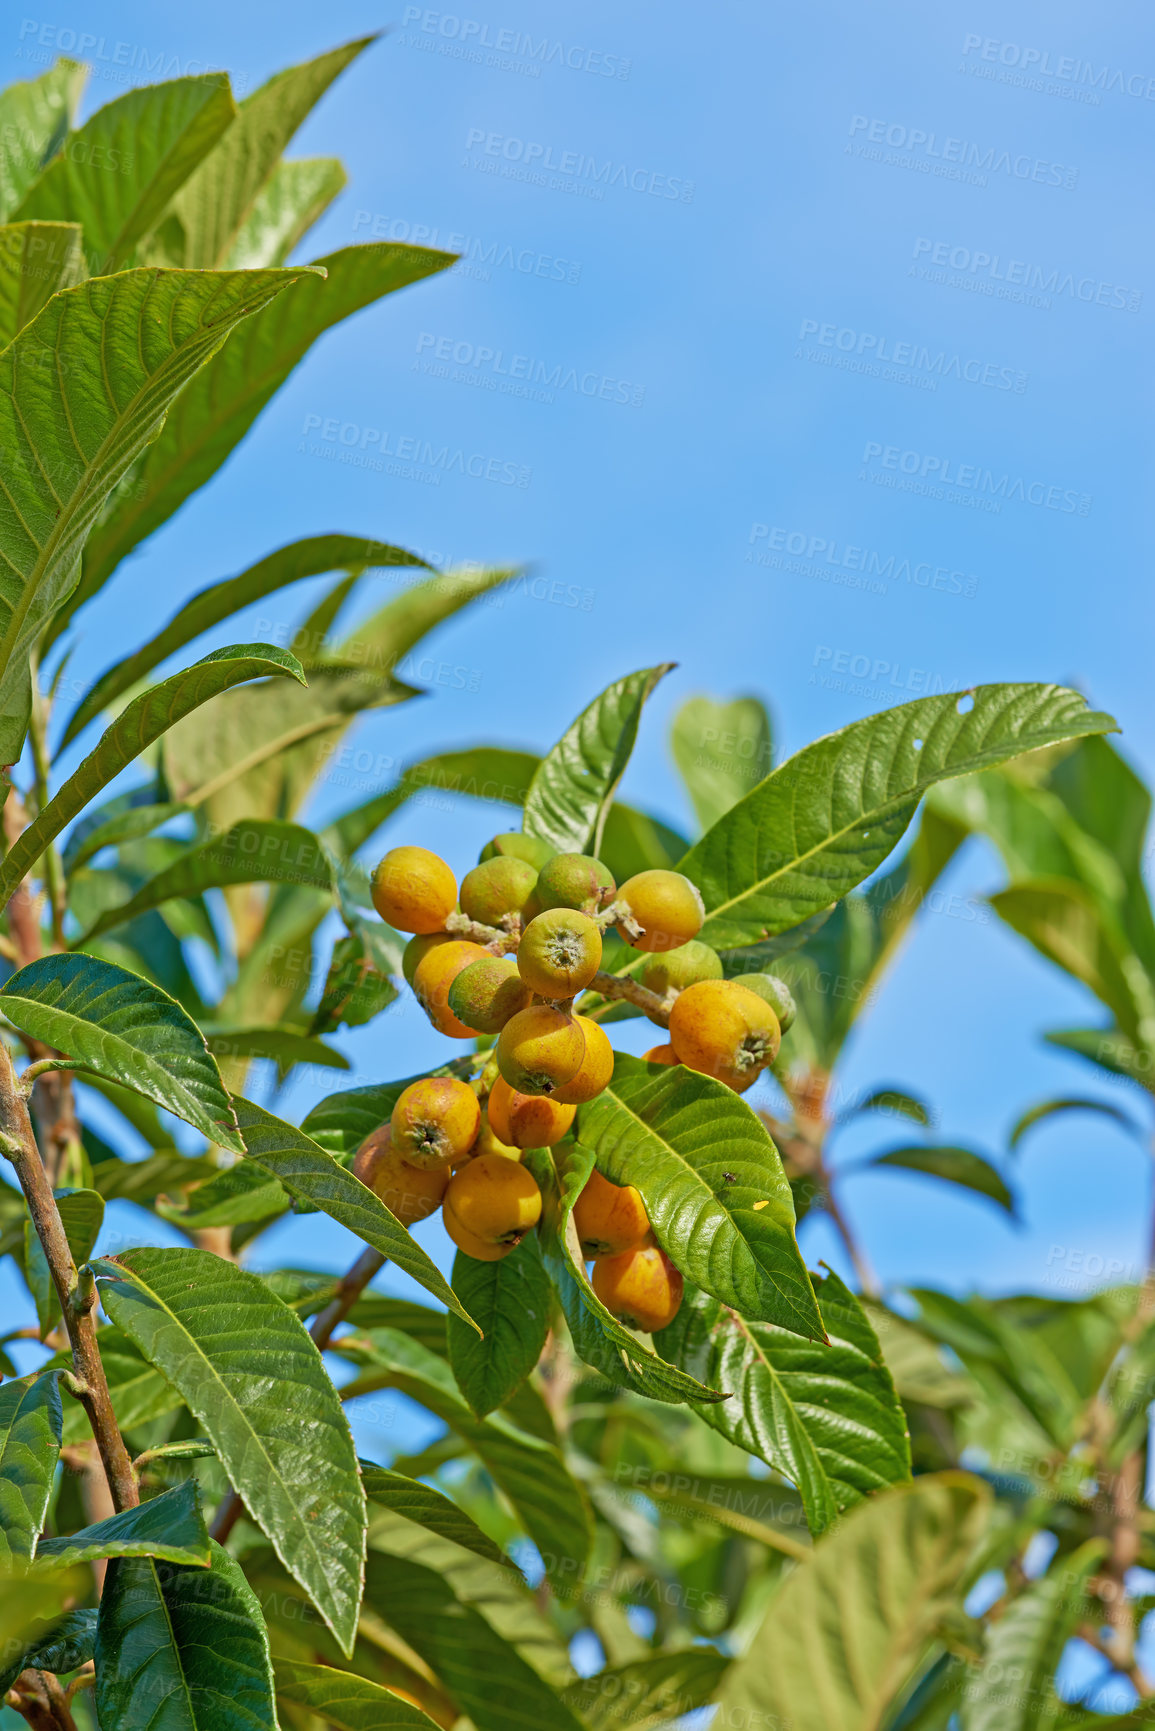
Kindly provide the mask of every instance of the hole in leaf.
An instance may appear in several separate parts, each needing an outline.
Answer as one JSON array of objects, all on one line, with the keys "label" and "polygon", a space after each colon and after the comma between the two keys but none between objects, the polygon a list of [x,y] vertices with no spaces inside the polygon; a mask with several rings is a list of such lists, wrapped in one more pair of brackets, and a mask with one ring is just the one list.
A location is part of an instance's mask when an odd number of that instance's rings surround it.
[{"label": "hole in leaf", "polygon": [[915,739],[913,742],[913,749],[919,752],[922,748],[923,744],[923,739]]},{"label": "hole in leaf", "polygon": [[959,714],[965,714],[970,712],[974,707],[974,696],[970,693],[965,693],[958,700],[956,704],[956,709]]}]

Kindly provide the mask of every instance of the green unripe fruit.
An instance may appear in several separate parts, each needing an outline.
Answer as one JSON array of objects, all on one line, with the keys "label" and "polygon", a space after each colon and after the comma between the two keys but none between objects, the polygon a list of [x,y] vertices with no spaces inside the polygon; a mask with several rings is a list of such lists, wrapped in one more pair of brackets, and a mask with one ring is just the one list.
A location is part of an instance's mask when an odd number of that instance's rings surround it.
[{"label": "green unripe fruit", "polygon": [[451,940],[451,934],[439,932],[414,936],[406,945],[402,958],[402,972],[407,983],[412,987],[416,970],[424,957],[432,949]]},{"label": "green unripe fruit", "polygon": [[561,853],[553,856],[541,869],[536,890],[537,899],[542,911],[554,908],[570,908],[593,914],[613,901],[617,886],[612,875],[604,864],[591,856],[574,853]]},{"label": "green unripe fruit", "polygon": [[601,934],[595,921],[585,914],[571,908],[553,908],[533,918],[522,935],[517,954],[517,964],[521,978],[533,992],[546,999],[571,999],[589,984],[600,966],[602,951]]},{"label": "green unripe fruit", "polygon": [[693,939],[673,949],[648,956],[641,974],[642,983],[650,990],[662,995],[671,989],[679,991],[702,980],[723,978],[722,960],[710,946],[699,940]]},{"label": "green unripe fruit", "polygon": [[469,964],[451,983],[448,996],[449,1008],[459,1020],[480,1033],[495,1034],[519,1011],[528,1007],[532,997],[532,991],[521,978],[515,956],[487,956]]},{"label": "green unripe fruit", "polygon": [[794,1021],[796,1013],[796,1003],[786,983],[779,977],[763,973],[750,973],[735,977],[738,983],[757,994],[773,1009],[778,1020],[782,1033],[786,1032]]},{"label": "green unripe fruit", "polygon": [[492,927],[499,927],[504,916],[514,914],[521,915],[537,881],[537,871],[529,862],[509,856],[497,856],[474,867],[462,880],[460,894],[461,911],[470,919]]},{"label": "green unripe fruit", "polygon": [[507,832],[495,836],[481,851],[479,861],[484,862],[497,857],[511,857],[525,861],[539,871],[553,856],[554,850],[545,842],[536,837],[520,832]]},{"label": "green unripe fruit", "polygon": [[514,1091],[535,1095],[550,1095],[577,1076],[585,1055],[585,1036],[579,1020],[547,1004],[533,1004],[512,1017],[498,1036],[496,1055],[502,1077]]}]

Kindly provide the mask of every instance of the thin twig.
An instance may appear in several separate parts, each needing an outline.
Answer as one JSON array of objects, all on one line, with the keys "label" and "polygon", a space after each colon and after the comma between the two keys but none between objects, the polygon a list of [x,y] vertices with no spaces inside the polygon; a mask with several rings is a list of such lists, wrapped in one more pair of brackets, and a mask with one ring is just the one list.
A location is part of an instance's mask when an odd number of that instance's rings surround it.
[{"label": "thin twig", "polygon": [[655,993],[628,976],[612,975],[600,970],[594,976],[588,989],[606,998],[627,1001],[639,1009],[650,1019],[666,1029],[669,1025],[671,1000],[665,996]]}]

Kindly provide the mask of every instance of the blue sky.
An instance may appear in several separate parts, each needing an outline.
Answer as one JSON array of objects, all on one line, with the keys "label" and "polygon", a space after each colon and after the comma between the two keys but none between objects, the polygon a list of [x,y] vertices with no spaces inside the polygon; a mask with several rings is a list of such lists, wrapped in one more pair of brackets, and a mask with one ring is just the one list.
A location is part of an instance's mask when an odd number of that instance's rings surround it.
[{"label": "blue sky", "polygon": [[[432,698],[361,722],[355,746],[394,764],[474,741],[545,747],[611,678],[663,659],[680,663],[653,700],[624,788],[628,798],[686,827],[690,815],[664,746],[672,714],[692,692],[761,694],[774,714],[778,753],[921,692],[1008,678],[1072,681],[1121,719],[1124,749],[1151,773],[1148,433],[1155,259],[1145,203],[1155,112],[1155,17],[1060,4],[693,6],[472,0],[461,13],[354,5],[70,5],[10,14],[0,33],[5,80],[32,76],[62,48],[95,61],[85,112],[146,77],[225,65],[246,93],[283,65],[389,25],[302,128],[291,153],[342,155],[351,183],[304,249],[308,258],[372,237],[417,240],[466,251],[462,267],[362,312],[319,342],[218,477],[129,563],[84,620],[72,670],[86,680],[161,625],[183,598],[297,536],[338,529],[400,542],[437,561],[531,562],[535,583],[442,629],[415,676]],[[1094,1008],[999,925],[981,901],[1001,880],[994,856],[972,843],[900,958],[846,1063],[845,1085],[908,1084],[935,1102],[942,1136],[999,1152],[1017,1112],[1048,1092],[1112,1091],[1039,1043],[1042,1028],[1084,1021]],[[1108,1264],[1133,1277],[1143,1253],[1148,1161],[1121,1132],[1087,1118],[1042,1128],[1017,1160],[1024,1225],[912,1177],[848,1179],[842,1196],[885,1280],[1071,1293]],[[488,834],[516,820],[478,806],[411,805],[385,835],[437,847],[463,872]],[[442,1056],[445,1043],[405,1010],[346,1040],[359,1080],[400,1076]],[[340,1264],[348,1241],[314,1222],[273,1235],[262,1255]],[[309,584],[253,611],[232,641],[290,628],[319,589]],[[426,466],[416,478],[397,472],[414,439],[459,452],[480,475]],[[529,397],[504,387],[528,369],[525,356],[582,383]],[[322,788],[319,813],[370,791],[357,776]],[[821,1223],[803,1236],[808,1256],[844,1263]],[[887,1139],[879,1129],[846,1136],[847,1159]],[[142,1218],[118,1212],[109,1233],[139,1234]],[[331,455],[364,448],[380,465],[356,467]],[[287,1103],[300,1112],[323,1090],[302,1084]],[[447,1261],[439,1223],[421,1235]],[[365,609],[393,591],[366,583]]]}]

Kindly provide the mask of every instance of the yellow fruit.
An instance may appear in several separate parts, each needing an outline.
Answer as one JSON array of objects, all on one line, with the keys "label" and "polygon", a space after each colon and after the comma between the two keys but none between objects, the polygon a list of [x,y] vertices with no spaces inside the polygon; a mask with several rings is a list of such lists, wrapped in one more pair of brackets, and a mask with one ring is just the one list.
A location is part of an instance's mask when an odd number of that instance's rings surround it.
[{"label": "yellow fruit", "polygon": [[499,957],[488,953],[462,970],[453,981],[448,991],[448,1007],[458,1020],[481,1033],[496,1034],[513,1015],[531,1004],[532,992],[520,977],[516,957],[508,955]]},{"label": "yellow fruit", "polygon": [[389,1126],[385,1125],[372,1133],[361,1146],[351,1165],[352,1173],[374,1193],[406,1228],[431,1215],[440,1206],[450,1179],[449,1167],[417,1168],[403,1159],[393,1145]]},{"label": "yellow fruit", "polygon": [[587,1260],[618,1256],[645,1243],[650,1236],[650,1224],[641,1195],[634,1186],[616,1186],[595,1169],[578,1197],[572,1212],[583,1255]]},{"label": "yellow fruit", "polygon": [[488,1109],[482,1111],[481,1126],[472,1152],[474,1157],[485,1154],[493,1154],[516,1160],[521,1158],[521,1150],[516,1146],[501,1140],[490,1123]]},{"label": "yellow fruit", "polygon": [[517,1247],[515,1243],[503,1244],[492,1244],[465,1229],[462,1225],[447,1209],[443,1214],[443,1223],[449,1236],[459,1251],[473,1259],[481,1261],[498,1261],[509,1255]]},{"label": "yellow fruit", "polygon": [[642,929],[636,936],[623,924],[619,924],[619,933],[632,947],[649,952],[666,951],[680,947],[696,937],[705,919],[704,905],[696,886],[680,873],[662,869],[651,869],[637,874],[621,886],[616,898],[617,902],[626,904],[633,919]]},{"label": "yellow fruit", "polygon": [[600,931],[593,919],[579,911],[567,908],[556,908],[541,913],[532,919],[522,935],[517,954],[517,965],[522,979],[531,990],[547,1000],[569,1000],[590,984],[601,963],[602,944]]},{"label": "yellow fruit", "polygon": [[735,981],[709,980],[692,985],[678,995],[670,1014],[670,1040],[679,1061],[690,1068],[719,1079],[737,1092],[744,1092],[755,1081],[759,1072],[777,1056],[781,1035],[776,1016],[767,1002]]},{"label": "yellow fruit", "polygon": [[480,945],[464,940],[452,940],[431,949],[418,964],[412,981],[414,992],[434,1027],[440,1032],[454,1038],[473,1038],[477,1031],[460,1022],[448,1007],[448,990],[459,972],[471,963],[485,956],[487,952]]},{"label": "yellow fruit", "polygon": [[522,1093],[512,1089],[503,1077],[498,1077],[490,1093],[487,1105],[487,1114],[491,1131],[505,1144],[517,1149],[553,1146],[567,1134],[574,1120],[576,1109],[574,1105],[559,1104],[555,1098]]},{"label": "yellow fruit", "polygon": [[395,1103],[390,1122],[393,1143],[404,1159],[418,1167],[451,1167],[467,1157],[480,1128],[480,1106],[477,1096],[466,1083],[450,1077],[428,1077],[409,1085],[400,1095]]},{"label": "yellow fruit", "polygon": [[475,1254],[458,1235],[475,1240],[491,1248],[513,1248],[540,1219],[542,1201],[540,1191],[531,1173],[522,1164],[498,1155],[481,1155],[471,1161],[452,1177],[442,1207],[447,1231],[458,1247]]},{"label": "yellow fruit", "polygon": [[643,1061],[662,1065],[673,1066],[677,1065],[680,1061],[672,1045],[667,1043],[654,1046],[643,1054]]},{"label": "yellow fruit", "polygon": [[595,1294],[613,1315],[628,1326],[652,1334],[667,1326],[679,1311],[683,1293],[683,1278],[658,1246],[644,1246],[595,1262],[592,1284]]},{"label": "yellow fruit", "polygon": [[537,881],[537,871],[526,860],[502,855],[481,863],[468,872],[462,881],[460,895],[461,909],[470,919],[492,927],[499,927],[505,915],[521,915]]},{"label": "yellow fruit", "polygon": [[575,1077],[584,1058],[585,1040],[580,1023],[569,1014],[545,1004],[534,1004],[512,1017],[501,1030],[496,1044],[496,1057],[501,1075],[512,1087],[523,1093],[550,1095]]},{"label": "yellow fruit", "polygon": [[442,930],[457,901],[457,884],[450,867],[439,856],[424,848],[405,846],[390,850],[380,861],[373,874],[371,894],[374,906],[383,919],[400,931],[428,934]]},{"label": "yellow fruit", "polygon": [[416,970],[424,956],[432,949],[449,942],[455,941],[448,932],[439,932],[416,935],[410,939],[403,952],[402,959],[402,972],[406,981],[412,986]]},{"label": "yellow fruit", "polygon": [[592,1100],[605,1089],[612,1077],[614,1066],[614,1050],[603,1028],[590,1018],[578,1014],[574,1019],[580,1024],[585,1038],[585,1054],[580,1068],[574,1078],[552,1094],[552,1103],[577,1106]]}]

